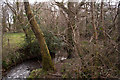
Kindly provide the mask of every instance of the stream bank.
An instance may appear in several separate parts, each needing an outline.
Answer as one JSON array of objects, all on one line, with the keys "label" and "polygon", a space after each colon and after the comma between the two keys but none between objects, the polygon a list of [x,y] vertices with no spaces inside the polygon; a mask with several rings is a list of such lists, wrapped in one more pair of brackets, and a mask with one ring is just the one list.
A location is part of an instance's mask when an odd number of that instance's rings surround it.
[{"label": "stream bank", "polygon": [[[31,59],[30,59],[23,61],[25,62],[20,63],[17,65],[12,67],[8,70],[5,72],[5,74],[2,79],[4,80],[11,79],[20,78],[20,79],[24,78],[24,79],[29,77],[30,73],[34,70],[42,68],[41,59],[35,58]],[[65,60],[67,58],[61,57],[57,58],[59,59],[55,58],[54,57],[53,62],[57,63],[58,62]]]},{"label": "stream bank", "polygon": [[24,61],[23,63],[19,64],[18,65],[13,67],[8,71],[6,71],[6,74],[3,78],[3,80],[5,80],[9,78],[11,79],[12,78],[27,78],[32,70],[40,68],[42,68],[41,63],[40,61],[35,59],[36,60],[31,59],[33,60]]}]

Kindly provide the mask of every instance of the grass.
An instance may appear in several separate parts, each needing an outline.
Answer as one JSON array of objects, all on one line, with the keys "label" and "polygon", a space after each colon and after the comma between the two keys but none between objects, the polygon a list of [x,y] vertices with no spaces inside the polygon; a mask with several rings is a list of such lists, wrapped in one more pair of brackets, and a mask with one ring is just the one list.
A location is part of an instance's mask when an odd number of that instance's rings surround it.
[{"label": "grass", "polygon": [[25,37],[24,33],[5,33],[3,36],[3,46],[2,61],[3,61],[2,64],[3,68],[7,69],[10,65],[14,64],[19,60],[21,56],[20,57],[21,53],[16,52],[17,49],[21,48],[23,43],[24,43],[24,37]]},{"label": "grass", "polygon": [[[24,41],[24,37],[25,37],[24,33],[5,33],[3,36],[3,47],[9,46],[8,45],[9,43],[10,47],[14,48],[18,47],[22,46],[21,45]],[[8,40],[9,38],[9,42]]]}]

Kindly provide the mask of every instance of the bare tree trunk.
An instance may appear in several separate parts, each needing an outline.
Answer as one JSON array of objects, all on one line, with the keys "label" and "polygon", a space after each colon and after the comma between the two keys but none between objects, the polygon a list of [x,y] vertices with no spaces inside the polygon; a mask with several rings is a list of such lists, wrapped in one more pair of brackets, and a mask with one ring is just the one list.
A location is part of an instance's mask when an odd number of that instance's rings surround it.
[{"label": "bare tree trunk", "polygon": [[25,29],[25,25],[24,22],[25,20],[24,17],[22,8],[19,14],[19,12],[20,8],[19,10],[19,2],[16,2],[17,7],[17,11],[18,15],[17,13],[16,15],[18,19],[21,24],[21,26],[25,34],[26,38],[30,37],[28,35],[27,29]]},{"label": "bare tree trunk", "polygon": [[105,37],[105,33],[104,20],[104,15],[103,4],[103,0],[101,2],[101,16],[100,14],[101,18],[101,25],[103,29],[103,33],[105,39],[106,35]]},{"label": "bare tree trunk", "polygon": [[24,2],[25,10],[29,21],[31,25],[31,27],[36,37],[36,39],[37,39],[39,44],[42,57],[42,65],[44,70],[54,70],[54,65],[53,65],[49,51],[44,38],[44,35],[41,30],[35,19],[35,18],[30,8],[29,2]]},{"label": "bare tree trunk", "polygon": [[13,30],[15,33],[16,25],[16,15],[13,15],[13,24],[14,28],[13,26]]},{"label": "bare tree trunk", "polygon": [[117,25],[118,31],[118,36],[119,34],[118,39],[118,52],[119,50],[118,57],[118,68],[120,71],[120,3],[119,1],[118,10],[118,25],[117,23],[118,27]]},{"label": "bare tree trunk", "polygon": [[84,2],[79,3],[79,5],[76,4],[76,2],[71,2],[68,0],[68,4],[67,7],[69,8],[66,8],[64,4],[61,2],[62,3],[56,2],[58,7],[62,8],[64,12],[68,15],[68,22],[67,26],[68,24],[67,29],[67,35],[66,39],[68,43],[67,50],[68,54],[68,58],[78,57],[77,56],[79,55],[75,53],[75,49],[76,47],[79,53],[78,47],[75,42],[75,38],[74,40],[75,37],[73,37],[77,34],[74,33],[75,31],[76,24],[75,26],[76,23],[75,22],[76,17],[75,19],[76,16],[79,12],[80,7],[85,4],[84,3]]},{"label": "bare tree trunk", "polygon": [[25,34],[26,38],[28,38],[28,34],[27,29],[24,28],[25,24],[24,23],[24,18],[23,11],[22,9],[19,15],[18,11],[19,13],[19,2],[15,3],[17,4],[17,13],[14,8],[13,8],[7,3],[8,6],[14,14],[13,19],[14,24],[14,28],[16,28],[16,17],[18,19],[23,30]]},{"label": "bare tree trunk", "polygon": [[25,19],[24,18],[23,11],[22,9],[19,16],[18,14],[18,19],[21,24],[21,26],[25,34],[26,38],[30,37],[29,36],[27,29],[25,27]]},{"label": "bare tree trunk", "polygon": [[[3,27],[0,23],[0,60],[2,63],[2,55],[3,43]],[[2,79],[2,71],[0,71],[0,75],[0,79]],[[0,65],[0,70],[2,69],[2,65]],[[0,16],[1,18],[1,14]],[[0,8],[1,8],[1,7],[0,6]]]},{"label": "bare tree trunk", "polygon": [[10,17],[8,13],[8,19],[7,19],[9,27],[8,26],[9,33],[11,30],[11,24],[9,19]]},{"label": "bare tree trunk", "polygon": [[91,2],[91,7],[92,19],[92,24],[94,31],[94,37],[97,43],[98,38],[97,29],[95,23],[95,7],[94,9],[95,5],[94,7],[94,2]]},{"label": "bare tree trunk", "polygon": [[66,14],[68,15],[68,19],[67,23],[68,21],[67,26],[67,35],[66,39],[68,44],[67,48],[68,58],[72,58],[77,56],[76,55],[74,52],[74,43],[73,30],[75,26],[75,12],[73,11],[74,9],[74,2],[68,2],[68,8],[66,8],[63,4],[63,3],[56,2],[58,7],[62,8],[65,13],[66,11]]},{"label": "bare tree trunk", "polygon": [[6,19],[6,14],[5,16],[6,12],[6,10],[2,5],[2,23],[3,29],[3,33],[6,32],[6,26],[7,28]]},{"label": "bare tree trunk", "polygon": [[85,30],[87,33],[87,29],[88,19],[88,3],[86,3],[85,6],[86,13],[85,18],[86,16],[86,23],[85,21],[86,25],[86,30]]},{"label": "bare tree trunk", "polygon": [[74,46],[74,42],[73,38],[74,40],[73,35],[73,29],[75,26],[75,15],[71,12],[73,7],[74,7],[73,4],[74,6],[73,2],[69,2],[68,5],[68,10],[70,10],[70,12],[68,14],[68,23],[67,36],[67,40],[69,45],[68,46],[68,55],[69,53],[68,58],[76,57],[73,55],[75,55],[74,52],[74,48],[73,50]]}]

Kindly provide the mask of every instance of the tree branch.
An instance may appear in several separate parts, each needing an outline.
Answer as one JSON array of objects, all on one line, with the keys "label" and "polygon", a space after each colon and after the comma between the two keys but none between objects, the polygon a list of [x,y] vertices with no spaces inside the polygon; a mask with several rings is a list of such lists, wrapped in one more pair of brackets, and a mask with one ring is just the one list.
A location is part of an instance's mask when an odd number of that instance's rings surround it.
[{"label": "tree branch", "polygon": [[59,2],[54,2],[56,3],[58,7],[62,8],[68,15],[70,11],[64,6],[62,2],[61,3]]},{"label": "tree branch", "polygon": [[76,9],[76,13],[77,15],[81,7],[82,6],[86,3],[83,2],[86,0],[82,0],[81,2]]},{"label": "tree branch", "polygon": [[7,3],[4,2],[12,11],[15,15],[17,15],[16,10],[11,6],[9,5],[11,4]]}]

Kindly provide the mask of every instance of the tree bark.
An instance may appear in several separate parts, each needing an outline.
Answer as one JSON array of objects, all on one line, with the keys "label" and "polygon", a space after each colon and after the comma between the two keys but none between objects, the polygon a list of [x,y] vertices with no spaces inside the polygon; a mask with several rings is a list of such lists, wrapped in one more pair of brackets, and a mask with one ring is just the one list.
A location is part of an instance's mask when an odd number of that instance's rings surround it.
[{"label": "tree bark", "polygon": [[7,27],[10,33],[11,30],[11,24],[9,19],[10,17],[9,13],[8,15],[8,19],[7,19],[9,27]]},{"label": "tree bark", "polygon": [[101,2],[101,16],[100,14],[101,18],[101,25],[103,29],[103,33],[105,39],[106,38],[105,33],[104,20],[104,15],[103,4],[103,0]]},{"label": "tree bark", "polygon": [[19,16],[18,14],[18,19],[21,24],[21,26],[25,34],[26,38],[30,37],[29,36],[28,31],[29,30],[25,28],[25,21],[23,13],[23,11],[22,9]]},{"label": "tree bark", "polygon": [[3,29],[3,33],[6,32],[6,26],[7,28],[6,19],[6,10],[2,5],[2,23]]},{"label": "tree bark", "polygon": [[97,29],[95,23],[95,11],[94,6],[95,8],[94,3],[95,2],[91,2],[91,8],[92,20],[92,24],[94,31],[94,37],[97,43],[98,38]]},{"label": "tree bark", "polygon": [[74,6],[73,2],[69,2],[68,5],[68,11],[69,9],[68,18],[68,23],[67,36],[67,40],[69,45],[68,46],[68,55],[69,53],[68,58],[76,57],[75,56],[74,51],[73,47],[74,49],[74,42],[73,38],[74,40],[73,35],[73,29],[75,26],[75,17],[74,13],[71,12],[73,7],[74,7],[73,4]]},{"label": "tree bark", "polygon": [[44,38],[44,35],[41,30],[35,19],[35,18],[30,8],[29,2],[24,2],[25,9],[26,15],[27,13],[27,17],[29,21],[29,22],[31,25],[31,27],[36,37],[36,39],[37,39],[39,44],[42,57],[42,62],[43,70],[54,70],[54,64],[52,62],[50,54],[47,46]]},{"label": "tree bark", "polygon": [[119,50],[118,55],[118,68],[120,71],[120,3],[119,1],[118,10],[118,25],[117,23],[118,27],[117,25],[118,31],[118,36],[119,34],[118,38],[118,42],[117,40],[118,44],[118,52]]},{"label": "tree bark", "polygon": [[6,2],[7,5],[11,10],[14,14],[13,19],[14,24],[14,28],[16,28],[16,17],[18,19],[23,30],[25,34],[26,38],[28,38],[28,34],[27,29],[24,28],[25,24],[24,26],[24,18],[22,9],[20,14],[18,13],[19,9],[19,3],[17,1],[16,5],[17,3],[17,13],[13,7],[12,7],[7,3]]},{"label": "tree bark", "polygon": [[67,48],[68,58],[71,58],[76,57],[76,54],[74,54],[74,43],[73,30],[75,26],[75,12],[73,11],[74,9],[74,2],[68,2],[68,8],[66,8],[63,4],[63,3],[56,2],[58,7],[62,8],[64,12],[68,15],[68,19],[67,23],[68,21],[67,26],[67,35],[66,39],[68,43],[66,44],[68,44]]}]

